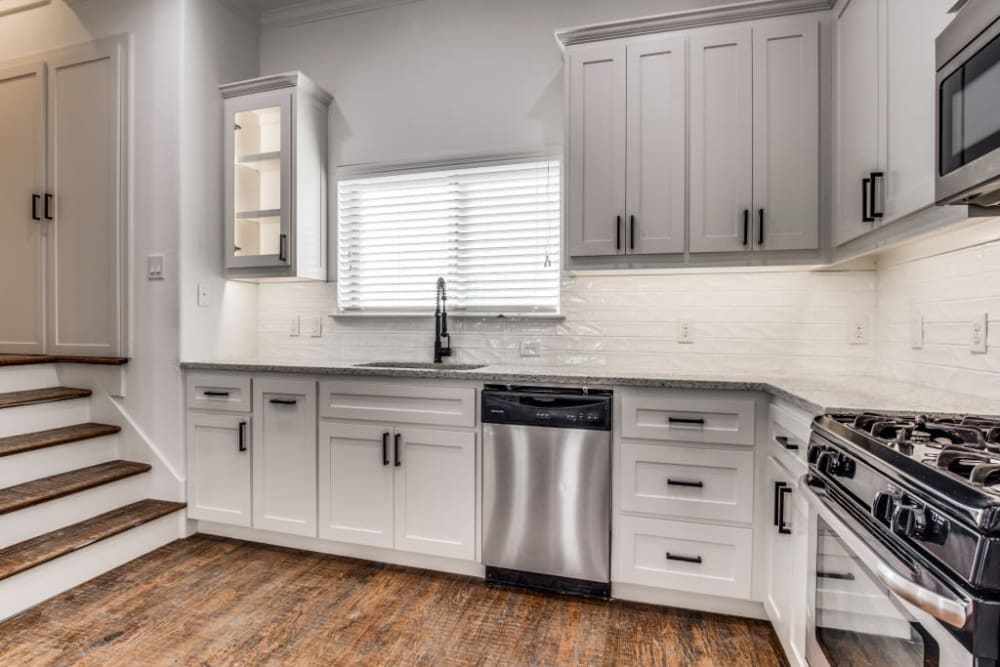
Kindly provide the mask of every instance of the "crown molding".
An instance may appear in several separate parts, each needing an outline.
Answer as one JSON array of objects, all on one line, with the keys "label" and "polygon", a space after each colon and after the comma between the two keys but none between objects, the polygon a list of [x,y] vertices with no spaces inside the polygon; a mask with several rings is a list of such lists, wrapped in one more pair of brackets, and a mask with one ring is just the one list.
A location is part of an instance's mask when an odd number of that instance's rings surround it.
[{"label": "crown molding", "polygon": [[590,42],[628,37],[742,21],[759,19],[817,11],[828,11],[836,4],[836,0],[749,0],[742,2],[657,15],[557,30],[555,36],[562,47]]},{"label": "crown molding", "polygon": [[318,86],[309,77],[298,71],[293,71],[255,78],[221,85],[219,89],[223,98],[227,98],[288,88],[294,88],[312,96],[325,105],[329,105],[333,99],[332,95]]},{"label": "crown molding", "polygon": [[319,21],[422,1],[420,0],[305,0],[289,6],[262,12],[261,21],[262,30],[272,30]]}]

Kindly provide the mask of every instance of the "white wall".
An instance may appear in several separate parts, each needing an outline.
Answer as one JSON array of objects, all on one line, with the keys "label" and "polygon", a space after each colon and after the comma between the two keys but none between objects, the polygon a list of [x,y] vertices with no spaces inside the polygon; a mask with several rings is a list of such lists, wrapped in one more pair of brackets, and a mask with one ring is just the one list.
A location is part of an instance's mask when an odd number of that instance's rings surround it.
[{"label": "white wall", "polygon": [[[177,0],[84,0],[69,6],[62,0],[54,0],[50,5],[0,18],[0,62],[118,34],[131,34],[132,44],[129,62],[131,77],[130,225],[131,272],[130,295],[131,331],[130,362],[126,368],[127,395],[123,407],[176,467],[182,469],[182,394],[178,361],[178,275],[179,163],[181,6]],[[164,253],[167,279],[161,282],[145,281],[145,256],[151,253]]]},{"label": "white wall", "polygon": [[[259,28],[256,20],[234,9],[233,4],[216,0],[183,0],[184,11],[181,151],[180,292],[181,358],[187,360],[254,356],[256,343],[256,285],[224,280],[223,175],[223,107],[218,85],[258,76]],[[197,288],[199,284],[209,289],[209,307],[197,306]]]}]

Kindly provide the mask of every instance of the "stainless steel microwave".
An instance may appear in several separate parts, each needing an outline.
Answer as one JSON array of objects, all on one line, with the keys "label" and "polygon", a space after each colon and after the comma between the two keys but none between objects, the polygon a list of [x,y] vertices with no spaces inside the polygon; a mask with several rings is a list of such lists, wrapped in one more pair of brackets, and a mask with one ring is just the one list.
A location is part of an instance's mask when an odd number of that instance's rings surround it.
[{"label": "stainless steel microwave", "polygon": [[937,146],[936,199],[938,204],[973,204],[983,206],[1000,206],[1000,0],[968,0],[936,41],[937,90]]}]

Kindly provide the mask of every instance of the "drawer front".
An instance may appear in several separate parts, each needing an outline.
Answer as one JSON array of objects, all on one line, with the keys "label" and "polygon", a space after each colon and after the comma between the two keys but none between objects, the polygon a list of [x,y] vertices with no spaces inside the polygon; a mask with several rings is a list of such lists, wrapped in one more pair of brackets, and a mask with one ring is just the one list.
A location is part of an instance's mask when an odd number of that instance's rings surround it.
[{"label": "drawer front", "polygon": [[641,391],[627,391],[622,394],[622,433],[624,437],[700,443],[709,443],[752,446],[755,441],[755,412],[756,400],[752,397],[735,397],[701,396],[696,392]]},{"label": "drawer front", "polygon": [[391,382],[363,382],[339,380],[320,382],[320,418],[358,421],[370,421],[444,426],[473,427],[476,419],[475,388],[441,386],[435,383],[421,384],[410,384]]},{"label": "drawer front", "polygon": [[186,385],[187,407],[191,409],[228,412],[252,412],[251,377],[232,374],[188,373]]},{"label": "drawer front", "polygon": [[744,599],[749,599],[751,591],[752,547],[752,529],[677,522],[626,516],[622,516],[618,523],[616,563],[616,581],[673,590]]},{"label": "drawer front", "polygon": [[752,451],[681,447],[626,442],[622,444],[622,508],[628,511],[687,518],[751,523],[753,519],[754,455]]},{"label": "drawer front", "polygon": [[775,448],[787,455],[783,457],[804,465],[811,431],[812,416],[782,403],[771,403],[770,408],[770,423],[769,436]]}]

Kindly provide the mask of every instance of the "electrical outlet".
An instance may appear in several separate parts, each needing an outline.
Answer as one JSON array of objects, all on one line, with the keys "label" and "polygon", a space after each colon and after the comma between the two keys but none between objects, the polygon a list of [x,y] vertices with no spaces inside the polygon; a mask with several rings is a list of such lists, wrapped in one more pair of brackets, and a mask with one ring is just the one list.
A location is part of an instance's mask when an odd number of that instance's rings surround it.
[{"label": "electrical outlet", "polygon": [[302,325],[304,335],[311,337],[321,337],[322,333],[322,318],[318,317],[311,317],[305,319]]},{"label": "electrical outlet", "polygon": [[165,279],[164,270],[164,256],[161,254],[152,254],[147,256],[147,279],[151,281],[161,281]]},{"label": "electrical outlet", "polygon": [[918,315],[914,315],[910,321],[910,344],[912,349],[922,349],[924,344],[924,329],[922,316]]},{"label": "electrical outlet", "polygon": [[851,317],[849,322],[848,339],[850,344],[855,345],[864,345],[868,343],[868,320],[867,316],[861,315],[856,315]]},{"label": "electrical outlet", "polygon": [[970,329],[970,352],[980,354],[987,352],[987,340],[988,314],[985,313],[973,319]]},{"label": "electrical outlet", "polygon": [[682,319],[678,321],[677,332],[677,342],[683,344],[689,344],[694,342],[693,333],[694,322],[689,319]]},{"label": "electrical outlet", "polygon": [[521,340],[519,348],[519,353],[522,358],[527,357],[540,357],[540,342],[537,340]]},{"label": "electrical outlet", "polygon": [[198,283],[197,292],[197,302],[199,307],[208,307],[209,303],[209,291],[207,286]]},{"label": "electrical outlet", "polygon": [[296,316],[290,319],[289,326],[289,336],[296,337],[300,335],[300,331],[301,327],[300,322],[300,318],[297,314]]}]

